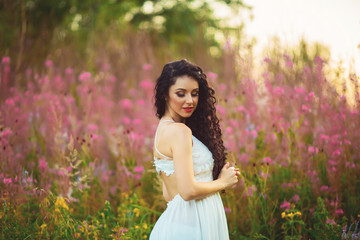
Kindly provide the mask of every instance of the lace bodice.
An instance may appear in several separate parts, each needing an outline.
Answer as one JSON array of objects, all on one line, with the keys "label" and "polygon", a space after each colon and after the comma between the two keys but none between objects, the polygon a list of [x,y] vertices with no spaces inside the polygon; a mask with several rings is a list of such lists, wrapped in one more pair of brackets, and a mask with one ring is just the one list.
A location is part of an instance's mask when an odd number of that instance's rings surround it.
[{"label": "lace bodice", "polygon": [[[214,161],[212,157],[212,154],[206,146],[199,140],[194,136],[192,136],[193,143],[192,152],[192,156],[194,173],[194,177],[195,181],[213,181],[212,173]],[[163,172],[168,176],[169,176],[175,172],[174,168],[173,159],[164,155],[164,154],[160,153],[156,146],[156,138],[157,132],[155,135],[154,145],[155,149],[163,158],[158,158],[154,156],[154,165],[156,168],[156,170],[159,174],[161,170]]]}]

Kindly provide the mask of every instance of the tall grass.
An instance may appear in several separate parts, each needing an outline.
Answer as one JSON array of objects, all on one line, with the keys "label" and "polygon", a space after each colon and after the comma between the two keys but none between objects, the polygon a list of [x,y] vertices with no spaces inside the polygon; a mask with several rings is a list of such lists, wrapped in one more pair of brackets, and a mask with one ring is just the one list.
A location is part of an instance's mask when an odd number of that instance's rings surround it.
[{"label": "tall grass", "polygon": [[[152,143],[157,121],[154,116],[153,99],[154,78],[150,73],[152,66],[144,63],[139,79],[125,80],[116,78],[108,67],[104,66],[92,73],[84,72],[76,74],[72,68],[60,69],[51,61],[46,61],[46,71],[39,73],[28,71],[25,75],[27,86],[25,91],[18,87],[9,87],[11,73],[9,58],[3,57],[1,66],[0,145],[0,185],[1,189],[0,232],[1,238],[54,239],[70,238],[95,239],[144,239],[148,237],[154,223],[166,206],[166,202],[162,199],[158,179],[152,164]],[[265,58],[263,63],[264,71],[259,80],[244,72],[253,70],[251,65],[240,74],[228,74],[229,78],[222,79],[215,73],[208,71],[209,81],[216,91],[218,99],[217,109],[223,131],[223,138],[228,151],[228,160],[240,166],[241,176],[239,183],[222,195],[228,221],[231,239],[339,239],[345,226],[358,221],[360,212],[359,135],[360,118],[359,105],[349,105],[345,97],[335,91],[324,72],[325,61],[319,57],[306,61],[296,60],[293,55],[284,54]],[[352,82],[356,90],[357,77]],[[358,94],[354,102],[359,103]],[[235,67],[237,62],[230,59]]]}]

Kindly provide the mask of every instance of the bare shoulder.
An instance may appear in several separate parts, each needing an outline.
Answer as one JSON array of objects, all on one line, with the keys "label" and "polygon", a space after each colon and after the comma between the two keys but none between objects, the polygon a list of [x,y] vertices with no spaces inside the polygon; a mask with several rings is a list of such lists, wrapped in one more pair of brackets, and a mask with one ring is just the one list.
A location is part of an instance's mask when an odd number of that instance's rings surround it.
[{"label": "bare shoulder", "polygon": [[171,137],[170,139],[178,141],[181,140],[187,140],[191,139],[192,133],[191,129],[183,123],[174,123],[170,125],[168,129],[169,130],[168,133]]}]

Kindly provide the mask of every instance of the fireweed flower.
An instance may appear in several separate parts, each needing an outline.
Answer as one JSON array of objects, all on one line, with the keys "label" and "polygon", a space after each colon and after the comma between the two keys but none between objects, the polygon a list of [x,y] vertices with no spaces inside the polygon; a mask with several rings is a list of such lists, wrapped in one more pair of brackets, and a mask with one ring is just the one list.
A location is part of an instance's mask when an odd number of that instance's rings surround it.
[{"label": "fireweed flower", "polygon": [[280,208],[287,210],[291,209],[290,208],[290,203],[289,202],[284,200],[284,201],[280,206]]}]

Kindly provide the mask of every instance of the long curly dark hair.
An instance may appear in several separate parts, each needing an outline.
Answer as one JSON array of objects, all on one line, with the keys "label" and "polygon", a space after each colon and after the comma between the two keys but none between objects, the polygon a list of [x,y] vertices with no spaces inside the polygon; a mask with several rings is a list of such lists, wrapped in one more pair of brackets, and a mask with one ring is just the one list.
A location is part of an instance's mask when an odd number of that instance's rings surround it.
[{"label": "long curly dark hair", "polygon": [[222,138],[222,134],[219,123],[219,120],[216,114],[216,107],[215,109],[216,98],[214,97],[215,91],[208,85],[207,76],[200,67],[193,64],[186,60],[181,60],[168,63],[164,66],[162,73],[157,80],[155,88],[155,98],[156,116],[160,119],[165,114],[166,106],[166,102],[165,98],[168,96],[169,88],[175,83],[177,78],[184,75],[191,77],[197,81],[199,86],[199,98],[197,107],[191,116],[185,120],[185,124],[192,130],[193,135],[201,141],[205,145],[206,145],[213,155],[214,162],[214,166],[212,174],[214,180],[218,178],[221,170],[225,163],[226,155],[225,149]]}]

